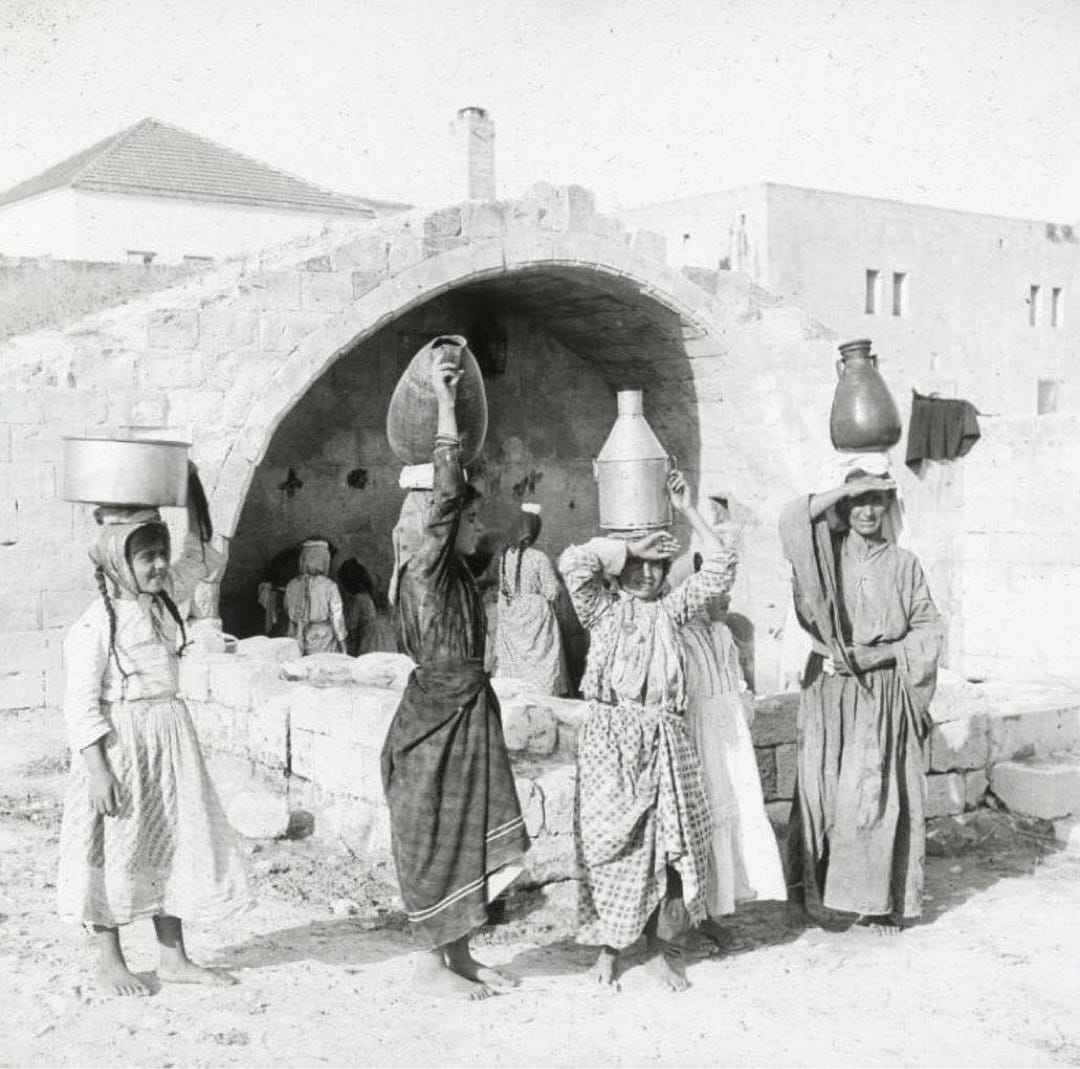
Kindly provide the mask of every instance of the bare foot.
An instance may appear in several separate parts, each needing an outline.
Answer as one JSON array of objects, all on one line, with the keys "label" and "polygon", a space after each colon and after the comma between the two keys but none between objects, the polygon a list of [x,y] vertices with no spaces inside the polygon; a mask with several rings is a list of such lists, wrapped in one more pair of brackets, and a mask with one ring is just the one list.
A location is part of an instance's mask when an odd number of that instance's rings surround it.
[{"label": "bare foot", "polygon": [[689,981],[673,967],[672,956],[666,946],[660,944],[655,949],[645,966],[650,975],[665,989],[675,992],[681,992],[687,990],[690,986]]},{"label": "bare foot", "polygon": [[721,955],[729,949],[733,940],[731,932],[722,927],[716,920],[709,918],[700,924],[697,930],[712,945],[710,953],[714,955]]},{"label": "bare foot", "polygon": [[237,978],[226,972],[199,966],[187,959],[177,962],[161,963],[157,971],[158,978],[163,982],[200,984],[214,986],[230,986],[238,983]]},{"label": "bare foot", "polygon": [[485,985],[493,989],[511,989],[519,986],[519,981],[515,978],[475,960],[468,949],[445,947],[444,952],[447,966],[451,971],[468,980]]},{"label": "bare foot", "polygon": [[450,969],[440,954],[418,954],[413,983],[414,989],[423,995],[466,1001],[479,1001],[493,996],[496,992],[485,983],[476,982]]},{"label": "bare foot", "polygon": [[892,937],[899,935],[903,929],[899,922],[890,915],[865,915],[859,917],[856,922],[856,926],[864,928],[879,936]]},{"label": "bare foot", "polygon": [[616,991],[621,990],[617,977],[618,952],[608,947],[603,947],[596,962],[586,975],[588,980],[605,989]]},{"label": "bare foot", "polygon": [[787,925],[790,929],[801,930],[813,926],[814,922],[803,901],[796,899],[789,899],[785,906],[785,918]]},{"label": "bare foot", "polygon": [[150,994],[150,988],[122,963],[101,964],[96,973],[97,982],[105,989],[113,994],[123,996],[145,996]]}]

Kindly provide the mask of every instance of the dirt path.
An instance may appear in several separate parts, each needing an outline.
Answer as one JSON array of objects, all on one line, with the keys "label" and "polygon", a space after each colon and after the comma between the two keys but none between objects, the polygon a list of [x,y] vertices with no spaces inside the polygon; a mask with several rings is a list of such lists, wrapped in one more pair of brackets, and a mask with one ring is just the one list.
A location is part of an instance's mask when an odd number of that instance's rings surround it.
[{"label": "dirt path", "polygon": [[[233,970],[242,982],[231,990],[170,987],[145,1000],[104,999],[89,982],[89,947],[81,932],[58,925],[52,914],[62,761],[57,727],[7,717],[0,771],[0,1002],[4,1009],[0,1065],[680,1065],[1080,1065],[1080,860],[1052,853],[1006,818],[987,813],[965,826],[939,826],[931,859],[927,923],[895,939],[785,929],[780,908],[765,904],[739,913],[728,955],[690,963],[691,990],[683,995],[660,993],[638,967],[629,968],[620,995],[596,993],[581,981],[590,954],[570,941],[574,913],[567,886],[514,902],[508,921],[483,934],[483,952],[524,979],[520,991],[479,1004],[449,1007],[414,998],[407,990],[409,942],[380,884],[356,877],[349,855],[313,838],[251,850],[259,906],[230,930],[191,931],[193,956]],[[155,959],[149,923],[126,933],[129,957],[136,971],[152,972]]]}]

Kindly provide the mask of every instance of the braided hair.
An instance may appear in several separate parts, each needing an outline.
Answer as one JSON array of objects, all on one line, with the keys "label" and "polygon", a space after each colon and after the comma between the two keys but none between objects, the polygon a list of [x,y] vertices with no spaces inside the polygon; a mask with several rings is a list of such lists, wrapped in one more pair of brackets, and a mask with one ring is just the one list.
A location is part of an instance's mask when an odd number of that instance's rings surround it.
[{"label": "braided hair", "polygon": [[116,645],[117,623],[115,609],[108,589],[105,572],[101,565],[96,565],[95,570],[95,577],[97,585],[104,603],[109,622],[109,647],[110,653],[123,679],[128,680],[130,673],[126,672],[120,662]]},{"label": "braided hair", "polygon": [[[503,551],[500,569],[502,578],[501,593],[508,599],[514,594],[520,592],[521,570],[525,550],[534,543],[540,532],[542,524],[541,517],[534,512],[520,512],[510,540]],[[511,549],[518,549],[515,570],[515,575],[513,591],[509,587],[506,575],[506,558]]]}]

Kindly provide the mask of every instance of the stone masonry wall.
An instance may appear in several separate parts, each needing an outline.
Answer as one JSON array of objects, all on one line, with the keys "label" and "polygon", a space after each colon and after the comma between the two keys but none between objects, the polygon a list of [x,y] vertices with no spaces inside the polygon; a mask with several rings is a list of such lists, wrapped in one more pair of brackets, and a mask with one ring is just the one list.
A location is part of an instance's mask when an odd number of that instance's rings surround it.
[{"label": "stone masonry wall", "polygon": [[[236,654],[191,653],[183,663],[182,688],[205,747],[242,758],[295,804],[312,808],[317,819],[373,862],[388,859],[389,840],[379,761],[383,740],[397,706],[409,665],[407,659],[378,685],[371,685],[369,657],[352,662],[340,657],[332,667],[368,681],[324,685],[282,678],[306,672],[292,641],[255,638],[241,642]],[[1064,694],[1051,687],[1019,691],[1006,685],[975,687],[946,672],[942,677],[933,709],[934,724],[927,749],[927,815],[932,818],[962,813],[982,804],[995,764],[1080,747],[1080,709],[1075,692]],[[577,732],[587,712],[587,702],[529,694],[515,680],[497,680],[507,744],[534,848],[529,861],[529,879],[539,883],[573,877],[572,813],[575,777],[573,756]],[[771,817],[779,825],[786,824],[795,785],[797,693],[757,700],[752,731],[763,792]]]}]

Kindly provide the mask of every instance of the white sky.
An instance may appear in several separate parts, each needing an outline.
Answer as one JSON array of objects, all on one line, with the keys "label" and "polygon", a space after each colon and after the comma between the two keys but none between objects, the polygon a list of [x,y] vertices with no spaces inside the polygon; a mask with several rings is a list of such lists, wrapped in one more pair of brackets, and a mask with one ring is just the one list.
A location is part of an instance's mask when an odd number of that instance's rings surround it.
[{"label": "white sky", "polygon": [[483,105],[496,121],[500,196],[518,195],[533,181],[578,182],[596,190],[601,207],[628,206],[766,180],[1033,218],[1080,221],[1080,0],[416,0],[0,0],[0,190],[149,115],[171,122],[337,190],[431,203],[446,199],[448,123],[459,106]]}]

